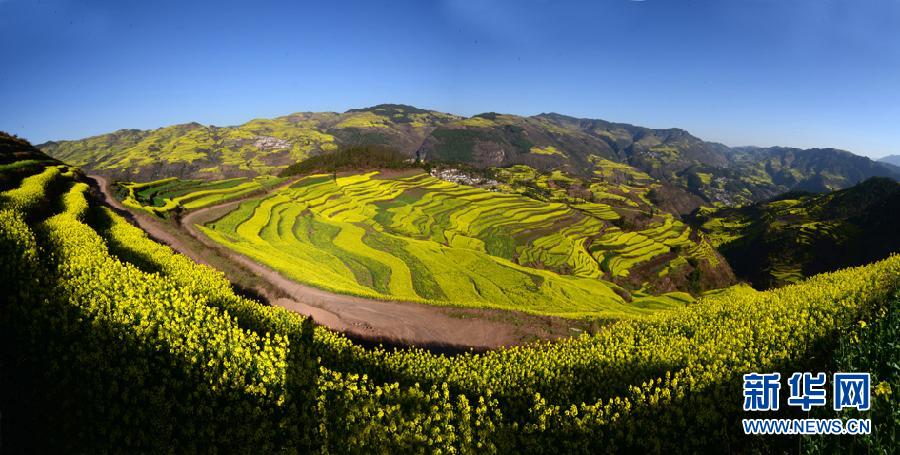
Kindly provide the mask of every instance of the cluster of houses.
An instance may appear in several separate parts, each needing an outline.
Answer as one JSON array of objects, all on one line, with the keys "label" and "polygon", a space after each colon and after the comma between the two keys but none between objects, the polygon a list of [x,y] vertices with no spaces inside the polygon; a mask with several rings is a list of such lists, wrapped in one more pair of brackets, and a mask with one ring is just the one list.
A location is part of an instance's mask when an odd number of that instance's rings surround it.
[{"label": "cluster of houses", "polygon": [[496,180],[480,176],[472,176],[459,169],[453,168],[436,168],[431,170],[430,174],[434,177],[443,180],[463,185],[485,187],[493,187],[499,184]]},{"label": "cluster of houses", "polygon": [[253,146],[261,150],[265,150],[288,149],[292,147],[292,143],[286,140],[274,137],[268,136],[256,136]]}]

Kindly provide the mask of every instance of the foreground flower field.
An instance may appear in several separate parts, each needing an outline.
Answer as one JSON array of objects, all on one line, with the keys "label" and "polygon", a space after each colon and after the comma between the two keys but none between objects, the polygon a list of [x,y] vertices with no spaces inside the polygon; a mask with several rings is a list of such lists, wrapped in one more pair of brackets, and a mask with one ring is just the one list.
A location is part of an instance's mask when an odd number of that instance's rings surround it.
[{"label": "foreground flower field", "polygon": [[[35,162],[16,170],[17,183],[0,194],[0,268],[9,296],[1,308],[4,442],[14,449],[70,451],[255,451],[503,453],[642,451],[658,452],[749,451],[796,446],[796,440],[751,438],[740,435],[741,375],[751,371],[789,371],[830,368],[843,335],[883,322],[896,303],[900,279],[900,257],[816,277],[767,293],[733,289],[660,314],[611,324],[598,334],[487,352],[446,356],[415,349],[365,349],[297,314],[235,295],[224,276],[148,239],[145,234],[108,209],[94,204],[78,170],[61,164]],[[876,432],[892,429],[890,421],[876,422]],[[880,394],[875,403],[890,403],[890,394]],[[876,385],[894,379],[875,376]]]}]

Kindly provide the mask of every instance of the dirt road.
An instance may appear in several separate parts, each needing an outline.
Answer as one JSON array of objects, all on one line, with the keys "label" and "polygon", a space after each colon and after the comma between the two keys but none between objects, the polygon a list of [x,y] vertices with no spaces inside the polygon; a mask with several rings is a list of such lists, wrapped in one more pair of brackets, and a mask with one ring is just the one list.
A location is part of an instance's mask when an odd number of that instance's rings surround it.
[{"label": "dirt road", "polygon": [[534,316],[518,312],[497,310],[452,308],[405,302],[390,302],[338,294],[301,284],[245,256],[218,245],[196,227],[221,216],[243,200],[238,200],[190,212],[180,221],[183,232],[197,240],[190,245],[162,226],[164,222],[150,215],[129,210],[113,197],[108,181],[102,176],[92,175],[106,203],[114,208],[131,214],[130,220],[155,239],[190,257],[198,263],[210,265],[203,257],[212,252],[227,258],[263,280],[269,286],[260,286],[253,290],[267,299],[271,305],[278,306],[312,317],[315,322],[359,340],[397,345],[409,345],[450,350],[466,348],[483,349],[514,345],[538,339],[550,339],[573,334],[576,323],[560,318]]}]

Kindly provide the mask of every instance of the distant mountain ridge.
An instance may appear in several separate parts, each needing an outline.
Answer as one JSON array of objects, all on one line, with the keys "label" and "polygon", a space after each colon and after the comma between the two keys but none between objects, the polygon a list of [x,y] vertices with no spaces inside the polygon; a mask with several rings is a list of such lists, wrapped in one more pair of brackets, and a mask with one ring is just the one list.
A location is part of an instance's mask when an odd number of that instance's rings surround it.
[{"label": "distant mountain ridge", "polygon": [[[438,126],[423,143],[423,157],[440,161],[459,161],[484,166],[505,166],[524,164],[539,168],[559,168],[578,175],[589,176],[599,171],[594,163],[603,159],[626,163],[658,179],[684,188],[700,196],[711,204],[731,206],[755,202],[795,189],[823,191],[845,188],[871,177],[900,178],[900,171],[849,152],[833,149],[745,148],[730,148],[722,144],[704,141],[681,129],[654,129],[593,119],[583,119],[552,113],[528,117],[488,113]],[[551,149],[560,153],[546,153]]]},{"label": "distant mountain ridge", "polygon": [[888,155],[877,160],[878,162],[885,163],[891,165],[896,166],[900,169],[900,155]]},{"label": "distant mountain ridge", "polygon": [[51,156],[111,177],[132,180],[148,180],[166,177],[217,178],[275,173],[305,158],[355,146],[376,145],[392,148],[411,158],[419,158],[431,162],[460,163],[478,167],[503,167],[522,164],[543,170],[559,170],[584,177],[596,177],[603,173],[599,163],[610,161],[627,164],[660,180],[683,188],[703,198],[708,204],[732,206],[755,202],[795,189],[822,191],[841,189],[877,175],[900,180],[900,169],[837,149],[735,148],[702,140],[681,129],[652,129],[633,125],[547,113],[527,117],[486,112],[469,118],[398,104],[384,104],[345,112],[297,113],[271,119],[256,119],[238,126],[220,127],[192,123],[149,130],[125,130],[75,141],[49,142],[38,146]]}]

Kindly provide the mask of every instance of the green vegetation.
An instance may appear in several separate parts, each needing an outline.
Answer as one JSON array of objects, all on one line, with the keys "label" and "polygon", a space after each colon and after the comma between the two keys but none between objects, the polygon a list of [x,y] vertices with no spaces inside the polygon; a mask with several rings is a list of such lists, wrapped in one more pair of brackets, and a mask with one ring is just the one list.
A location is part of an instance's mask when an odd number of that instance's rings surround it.
[{"label": "green vegetation", "polygon": [[296,175],[305,175],[315,173],[331,173],[365,169],[396,169],[409,168],[413,166],[412,160],[392,148],[375,145],[349,147],[333,153],[314,156],[287,167],[279,174],[284,177]]},{"label": "green vegetation", "polygon": [[885,257],[900,250],[900,224],[896,215],[900,209],[900,184],[885,178],[873,178],[850,188],[821,195],[800,192],[788,193],[771,200],[740,208],[702,209],[693,216],[693,221],[702,228],[727,259],[738,276],[749,281],[761,289],[796,282],[808,276],[849,266],[868,263]]},{"label": "green vegetation", "polygon": [[33,147],[25,140],[13,135],[0,131],[0,192],[17,187],[22,179],[39,171],[45,166],[57,164],[61,164]]},{"label": "green vegetation", "polygon": [[[330,452],[557,453],[618,451],[684,453],[718,451],[724,447],[751,452],[779,452],[798,447],[797,437],[751,438],[739,434],[741,375],[749,371],[830,371],[834,368],[872,368],[874,379],[874,438],[815,439],[804,447],[840,445],[845,450],[887,451],[896,446],[896,372],[897,305],[900,300],[900,256],[866,266],[820,275],[794,285],[762,293],[738,287],[712,294],[686,306],[639,319],[616,322],[593,336],[450,357],[413,349],[391,351],[362,348],[296,314],[235,296],[222,275],[155,243],[112,212],[92,205],[72,169],[59,169],[59,180],[31,179],[16,196],[0,192],[0,270],[9,286],[0,310],[0,369],[5,450],[46,452],[275,451]],[[357,176],[361,190],[380,187],[370,176]],[[47,200],[50,204],[7,204],[11,200]]]},{"label": "green vegetation", "polygon": [[477,140],[482,136],[482,132],[460,129],[440,129],[433,132],[432,136],[441,143],[441,148],[438,156],[441,161],[468,163],[473,162],[474,158],[473,150],[477,144]]},{"label": "green vegetation", "polygon": [[863,413],[853,410],[845,410],[835,416],[833,412],[817,411],[815,417],[824,418],[869,418],[874,422],[888,422],[869,435],[849,436],[834,436],[826,438],[805,437],[803,442],[807,453],[831,453],[852,452],[858,448],[867,453],[889,453],[895,450],[900,434],[900,371],[900,345],[897,341],[900,337],[900,292],[886,304],[879,307],[870,321],[861,321],[840,337],[828,365],[828,370],[845,372],[852,371],[870,372],[872,379],[872,393],[875,397],[871,411]]},{"label": "green vegetation", "polygon": [[645,173],[631,166],[621,163],[609,160],[596,155],[591,155],[589,158],[594,167],[593,173],[602,181],[620,183],[624,183],[628,182],[649,184],[654,179]]},{"label": "green vegetation", "polygon": [[284,181],[285,179],[267,176],[252,178],[237,178],[218,181],[185,180],[170,178],[144,183],[117,183],[121,190],[123,202],[128,207],[145,210],[156,215],[163,216],[186,209],[196,209],[216,204],[266,190]]},{"label": "green vegetation", "polygon": [[165,176],[217,178],[225,176],[250,175],[267,172],[278,164],[302,158],[312,151],[329,147],[334,138],[306,129],[301,129],[302,133],[294,136],[295,142],[256,132],[269,129],[250,121],[244,129],[209,127],[194,123],[167,127],[152,131],[122,130],[106,135],[93,137],[78,141],[66,141],[48,144],[43,147],[51,155],[93,170],[106,172],[124,180],[140,180],[159,175],[158,169],[163,165],[167,170]]},{"label": "green vegetation", "polygon": [[565,155],[553,146],[548,146],[546,147],[532,147],[530,150],[531,153],[542,155],[556,155],[563,156]]},{"label": "green vegetation", "polygon": [[378,115],[373,112],[362,112],[357,115],[355,115],[343,120],[334,127],[336,128],[387,128],[386,119],[385,117]]},{"label": "green vegetation", "polygon": [[[726,286],[731,283],[730,271],[708,242],[670,213],[663,211],[658,207],[670,205],[659,196],[663,186],[649,176],[628,166],[594,156],[595,175],[590,179],[568,175],[558,170],[543,172],[527,166],[520,165],[495,170],[491,175],[501,183],[495,187],[501,191],[522,194],[540,200],[564,204],[588,216],[604,220],[615,226],[599,237],[592,240],[589,250],[600,263],[601,269],[616,282],[628,282],[645,290],[674,289],[689,289],[693,291]],[[693,263],[701,260],[713,269],[700,270],[693,276],[703,282],[686,283],[686,276],[696,270]],[[665,257],[664,265],[649,270],[640,264],[651,264]],[[640,277],[643,281],[632,279]]]},{"label": "green vegetation", "polygon": [[559,170],[582,177],[601,174],[592,164],[604,161],[603,169],[616,169],[625,178],[651,178],[687,190],[703,199],[708,206],[732,206],[753,203],[793,189],[824,191],[848,187],[863,179],[875,176],[900,178],[900,173],[896,169],[847,152],[833,149],[741,148],[731,149],[720,144],[705,142],[680,129],[652,129],[591,119],[580,119],[557,114],[544,114],[528,117],[490,113],[439,125],[423,145],[422,151],[432,162],[504,168],[523,164],[542,171]]},{"label": "green vegetation", "polygon": [[595,173],[589,178],[583,178],[556,169],[544,171],[528,166],[522,165],[493,169],[492,176],[502,183],[496,188],[502,191],[521,193],[537,199],[572,204],[582,204],[589,203],[601,206],[615,207],[625,209],[636,209],[648,216],[655,214],[658,210],[657,204],[650,200],[651,193],[660,187],[659,183],[647,175],[629,166],[593,156],[591,160]]},{"label": "green vegetation", "polygon": [[[691,230],[668,214],[647,221],[645,227],[627,232],[608,221],[618,221],[618,214],[608,206],[583,202],[574,208],[568,205],[458,185],[413,170],[390,177],[375,172],[339,177],[328,175],[312,175],[266,197],[245,201],[232,212],[202,228],[213,240],[271,267],[300,282],[338,292],[371,297],[453,305],[500,308],[571,317],[590,316],[617,317],[638,315],[683,304],[684,295],[652,297],[659,285],[694,270],[683,257],[715,267],[719,264],[713,252],[691,238]],[[645,298],[656,304],[645,306]]]}]

